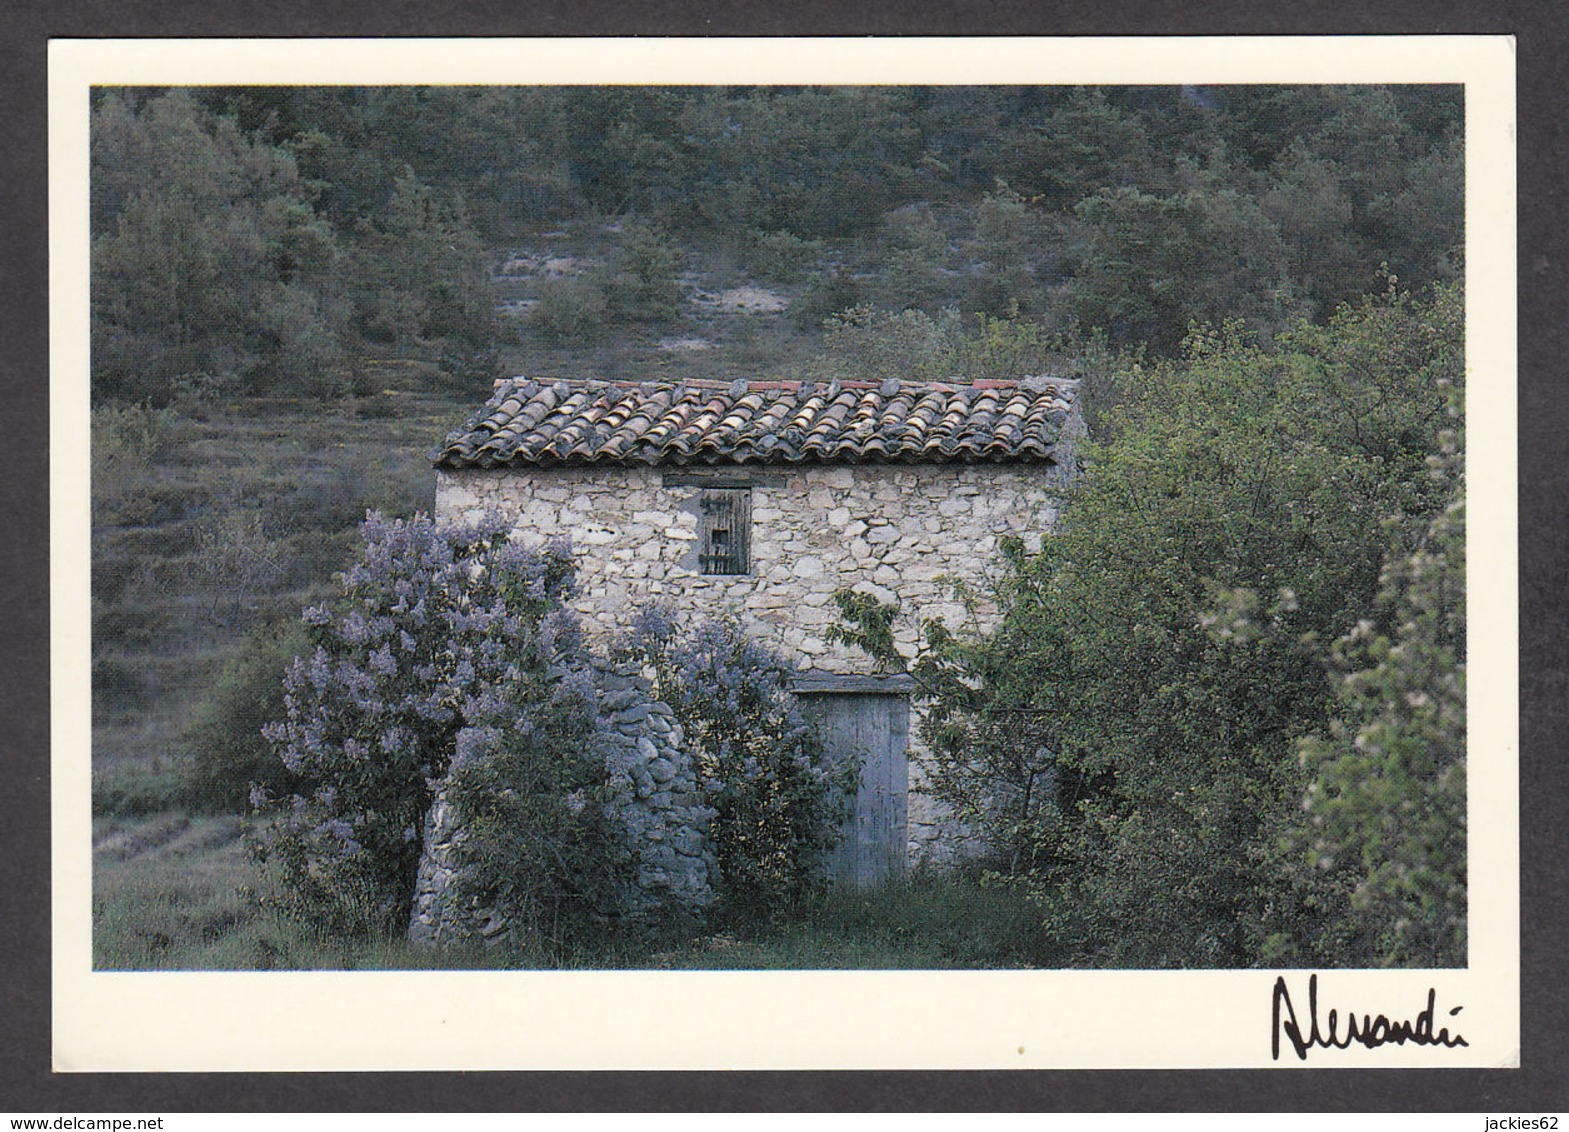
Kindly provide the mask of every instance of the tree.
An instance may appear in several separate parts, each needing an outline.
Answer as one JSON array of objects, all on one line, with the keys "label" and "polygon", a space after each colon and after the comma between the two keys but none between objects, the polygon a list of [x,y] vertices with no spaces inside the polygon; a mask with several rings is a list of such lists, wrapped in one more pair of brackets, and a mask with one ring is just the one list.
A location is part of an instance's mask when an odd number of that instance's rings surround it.
[{"label": "tree", "polygon": [[493,302],[481,267],[482,248],[459,203],[444,198],[405,167],[395,182],[380,224],[362,229],[357,252],[359,291],[356,301],[363,326],[368,335],[407,348],[425,339],[454,339],[474,345],[485,344],[493,323]]},{"label": "tree", "polygon": [[681,130],[690,150],[687,181],[682,185],[681,199],[694,214],[680,217],[722,230],[785,230],[804,237],[849,235],[871,228],[887,212],[911,199],[915,181],[913,166],[919,156],[919,134],[908,114],[902,92],[877,88],[772,88],[708,91],[691,100],[681,118]]},{"label": "tree", "polygon": [[[997,596],[1008,613],[994,631],[983,636],[952,632],[939,619],[923,622],[923,643],[912,663],[899,654],[891,629],[901,612],[897,604],[886,604],[870,595],[843,589],[834,595],[842,621],[828,630],[831,639],[863,650],[887,668],[904,668],[915,680],[926,709],[921,722],[922,737],[930,753],[926,766],[926,789],[946,806],[949,821],[979,845],[980,862],[995,876],[1015,882],[1042,873],[1050,864],[1041,851],[1044,840],[1042,825],[1055,822],[1055,808],[1079,794],[1077,777],[1063,774],[1056,750],[1056,698],[1069,684],[1069,643],[1044,622],[1022,615],[1026,599],[1020,588],[1021,545],[1011,541],[1003,548],[1011,585]],[[975,595],[961,588],[955,596],[967,601]]]},{"label": "tree", "polygon": [[923,203],[892,210],[881,219],[878,243],[882,260],[882,275],[896,307],[915,308],[930,302],[941,290],[940,273],[948,252],[948,240],[929,205]]},{"label": "tree", "polygon": [[679,314],[681,301],[680,272],[682,264],[681,252],[661,227],[633,221],[624,225],[606,286],[607,300],[611,308],[624,317],[653,322],[670,320]]},{"label": "tree", "polygon": [[1039,309],[1042,304],[1035,281],[1035,267],[1045,248],[1045,228],[1041,214],[1021,195],[1000,181],[995,191],[986,193],[976,207],[974,252],[985,263],[985,271],[974,290],[972,306],[993,316],[1023,309]]},{"label": "tree", "polygon": [[1098,194],[1080,201],[1074,212],[1088,230],[1088,249],[1068,287],[1067,306],[1083,327],[1103,329],[1116,347],[1146,343],[1152,351],[1166,355],[1178,351],[1191,324],[1241,318],[1259,332],[1278,330],[1298,309],[1279,231],[1252,198],[1210,182],[1165,198],[1130,189]]},{"label": "tree", "polygon": [[1338,935],[1362,944],[1346,961],[1371,965],[1464,966],[1466,961],[1466,663],[1463,470],[1458,430],[1445,432],[1432,462],[1434,476],[1450,487],[1449,504],[1429,522],[1416,548],[1396,553],[1386,567],[1374,611],[1335,643],[1337,712],[1324,732],[1304,738],[1298,746],[1309,780],[1303,802],[1304,819],[1292,846],[1306,853],[1308,864],[1336,881],[1338,900],[1325,902],[1324,912],[1338,922]]},{"label": "tree", "polygon": [[1367,289],[1366,263],[1371,262],[1366,243],[1352,228],[1353,206],[1333,163],[1312,155],[1304,147],[1295,146],[1274,166],[1271,186],[1260,198],[1261,209],[1278,227],[1287,246],[1291,275],[1313,316],[1329,310]]},{"label": "tree", "polygon": [[[1302,325],[1266,350],[1237,326],[1191,335],[1182,360],[1145,366],[1126,376],[1111,442],[1090,445],[1061,527],[1036,557],[1014,553],[999,588],[1002,623],[982,637],[953,636],[928,626],[926,653],[913,668],[931,701],[927,734],[938,792],[989,837],[1001,870],[1038,899],[1047,928],[1080,964],[1110,966],[1240,966],[1289,954],[1314,963],[1346,962],[1346,917],[1326,925],[1324,909],[1344,892],[1281,843],[1298,828],[1309,777],[1298,758],[1297,740],[1327,728],[1338,707],[1326,678],[1331,646],[1376,608],[1385,564],[1413,551],[1412,541],[1447,504],[1450,492],[1426,473],[1463,372],[1460,296],[1447,289],[1422,302],[1392,291],[1380,300],[1341,310],[1326,329]],[[1416,795],[1412,839],[1447,821],[1452,775],[1431,806]],[[1348,804],[1338,836],[1356,845],[1363,815]],[[1370,915],[1385,916],[1411,892],[1395,889]],[[1453,910],[1446,894],[1424,923]]]},{"label": "tree", "polygon": [[168,401],[180,380],[200,376],[231,386],[283,381],[311,389],[339,356],[338,316],[327,280],[338,253],[333,231],[314,213],[310,190],[287,151],[248,139],[231,118],[207,116],[188,92],[176,90],[136,106],[124,97],[105,98],[93,116],[92,360],[94,396]]},{"label": "tree", "polygon": [[1077,88],[1019,144],[1016,161],[1005,169],[1004,175],[1028,194],[1041,193],[1058,206],[1070,208],[1081,199],[1108,190],[1136,188],[1151,192],[1160,188],[1147,131],[1138,115],[1129,115],[1110,102],[1103,90]]}]

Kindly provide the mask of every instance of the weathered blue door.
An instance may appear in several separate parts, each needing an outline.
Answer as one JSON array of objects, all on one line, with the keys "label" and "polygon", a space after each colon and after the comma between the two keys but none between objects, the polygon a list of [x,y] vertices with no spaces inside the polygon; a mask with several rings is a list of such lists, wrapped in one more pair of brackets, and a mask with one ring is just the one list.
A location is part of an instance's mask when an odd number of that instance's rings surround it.
[{"label": "weathered blue door", "polygon": [[800,696],[804,711],[817,725],[829,758],[837,760],[861,758],[859,787],[838,848],[828,862],[829,879],[836,885],[871,886],[903,873],[907,852],[907,813],[909,701],[906,695],[865,692],[813,692]]}]

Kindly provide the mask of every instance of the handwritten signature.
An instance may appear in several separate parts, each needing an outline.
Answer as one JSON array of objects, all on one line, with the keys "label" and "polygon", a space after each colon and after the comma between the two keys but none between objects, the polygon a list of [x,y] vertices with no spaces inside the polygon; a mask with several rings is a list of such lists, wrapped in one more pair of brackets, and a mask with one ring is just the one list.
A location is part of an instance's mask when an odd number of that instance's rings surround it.
[{"label": "handwritten signature", "polygon": [[[1299,1059],[1306,1061],[1309,1050],[1315,1047],[1344,1049],[1355,1043],[1371,1049],[1388,1044],[1437,1045],[1446,1047],[1467,1046],[1466,1040],[1457,1032],[1452,1035],[1447,1027],[1434,1031],[1436,1011],[1436,988],[1429,988],[1425,1007],[1413,1020],[1392,1021],[1387,1015],[1347,1012],[1344,1017],[1344,1032],[1340,1030],[1341,1019],[1336,1009],[1329,1010],[1321,1027],[1318,1008],[1317,977],[1314,973],[1308,980],[1308,1025],[1305,1036],[1284,976],[1277,977],[1272,996],[1271,1046],[1273,1059],[1280,1059],[1282,1033],[1286,1036]],[[1458,1015],[1464,1007],[1456,1006],[1448,1011],[1450,1018]]]}]

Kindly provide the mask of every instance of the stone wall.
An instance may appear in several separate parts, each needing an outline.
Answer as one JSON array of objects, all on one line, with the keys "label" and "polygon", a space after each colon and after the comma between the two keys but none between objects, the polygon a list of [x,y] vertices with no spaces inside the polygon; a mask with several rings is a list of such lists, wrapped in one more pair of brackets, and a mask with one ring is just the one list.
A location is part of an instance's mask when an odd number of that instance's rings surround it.
[{"label": "stone wall", "polygon": [[[1032,550],[1057,521],[1066,474],[1059,466],[1034,464],[864,464],[723,469],[758,481],[752,490],[751,573],[743,576],[703,576],[695,567],[700,485],[666,483],[667,475],[680,480],[683,469],[616,467],[438,471],[437,516],[452,521],[496,511],[515,518],[516,536],[525,540],[570,536],[580,573],[577,608],[592,631],[609,637],[625,631],[635,610],[660,601],[695,619],[731,610],[750,632],[794,657],[806,670],[863,675],[873,667],[863,652],[829,642],[825,631],[839,617],[831,595],[844,586],[901,606],[895,645],[907,658],[916,655],[920,621],[934,616],[959,629],[969,616],[944,579],[968,582],[981,599],[975,611],[981,628],[997,614],[984,592],[1002,537],[1019,536]],[[912,725],[912,785],[909,801],[910,861],[941,858],[952,849],[942,838],[943,818],[919,790],[923,749]],[[1060,447],[1067,463],[1082,425],[1076,412],[1066,423]]]},{"label": "stone wall", "polygon": [[[649,683],[633,667],[594,660],[597,700],[606,729],[606,773],[611,795],[608,805],[626,831],[635,854],[633,883],[621,894],[619,915],[636,918],[700,915],[713,901],[718,868],[708,828],[715,813],[703,803],[694,761],[670,706],[653,698]],[[493,907],[464,902],[459,896],[463,839],[467,838],[462,812],[443,787],[428,813],[408,935],[415,946],[439,948],[460,942],[507,943],[521,929]]]},{"label": "stone wall", "polygon": [[613,805],[628,831],[637,854],[637,877],[627,902],[634,914],[654,914],[664,911],[698,913],[714,900],[713,882],[718,878],[718,863],[708,831],[715,812],[704,803],[695,761],[669,705],[654,698],[648,681],[631,665],[601,665],[596,674],[601,712],[609,728],[612,750],[606,760]]}]

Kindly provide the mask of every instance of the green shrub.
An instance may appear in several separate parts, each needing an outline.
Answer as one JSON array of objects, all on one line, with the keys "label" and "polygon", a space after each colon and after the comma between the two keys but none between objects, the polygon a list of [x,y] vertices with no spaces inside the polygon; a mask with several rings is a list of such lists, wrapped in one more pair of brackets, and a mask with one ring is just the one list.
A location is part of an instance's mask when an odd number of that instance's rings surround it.
[{"label": "green shrub", "polygon": [[184,808],[185,798],[185,780],[179,769],[171,764],[150,767],[128,766],[94,773],[92,781],[92,813],[97,816],[138,817]]},{"label": "green shrub", "polygon": [[888,213],[882,218],[879,235],[880,254],[883,261],[881,276],[889,303],[902,308],[927,305],[937,299],[941,286],[940,272],[948,253],[948,240],[929,206],[923,203],[905,206]]},{"label": "green shrub", "polygon": [[147,508],[139,490],[147,486],[154,460],[169,446],[178,419],[173,411],[138,403],[95,407],[91,413],[91,496],[95,517],[100,521],[145,521]]},{"label": "green shrub", "polygon": [[831,316],[851,308],[861,301],[862,290],[859,284],[843,267],[836,266],[832,269],[814,274],[803,296],[795,306],[793,317],[800,330],[817,332]]},{"label": "green shrub", "polygon": [[611,308],[617,315],[647,322],[669,321],[680,313],[681,295],[679,275],[682,265],[682,252],[663,228],[643,223],[628,223],[623,230],[607,284],[607,298]]},{"label": "green shrub", "polygon": [[260,509],[244,506],[232,499],[217,504],[197,522],[196,531],[199,570],[208,585],[210,614],[222,621],[253,613],[253,602],[272,589],[287,567],[287,546],[269,535],[267,518]]},{"label": "green shrub", "polygon": [[749,258],[751,269],[761,277],[782,283],[792,283],[800,281],[805,273],[821,262],[824,254],[824,243],[819,239],[804,239],[788,231],[754,232]]},{"label": "green shrub", "polygon": [[153,458],[161,452],[168,442],[176,420],[175,412],[138,403],[100,406],[93,409],[91,415],[92,440],[94,457],[109,473],[125,470],[144,470]]},{"label": "green shrub", "polygon": [[859,304],[831,315],[824,320],[825,348],[819,362],[829,377],[865,380],[948,380],[956,374],[952,364],[952,344],[961,332],[958,313],[949,309],[934,317],[920,310],[910,309],[894,313]]},{"label": "green shrub", "polygon": [[523,719],[512,729],[471,728],[459,733],[448,796],[462,812],[466,834],[457,852],[454,899],[469,906],[491,909],[522,930],[511,933],[513,947],[547,963],[576,946],[601,942],[611,924],[620,927],[635,866],[624,823],[609,805],[612,796],[607,779],[607,740],[590,672],[582,667],[566,670],[537,665],[507,690],[507,700]]},{"label": "green shrub", "polygon": [[604,324],[609,305],[602,287],[590,281],[571,277],[566,277],[542,283],[538,302],[528,313],[528,324],[541,336],[552,341],[567,341],[591,334]]},{"label": "green shrub", "polygon": [[1029,375],[1046,374],[1068,378],[1093,376],[1092,386],[1098,393],[1107,383],[1099,376],[1109,363],[1109,352],[1101,339],[1054,332],[1010,307],[1003,318],[979,313],[971,323],[950,307],[934,315],[913,308],[895,312],[860,304],[829,317],[824,324],[825,348],[817,360],[817,369],[832,377],[878,380],[898,379],[972,382],[982,380],[1018,380]]},{"label": "green shrub", "polygon": [[294,658],[307,650],[309,638],[303,623],[296,618],[256,630],[247,636],[238,656],[225,665],[195,715],[184,737],[190,758],[184,793],[190,805],[197,810],[243,812],[253,784],[275,793],[289,788],[295,782],[263,734],[263,727],[283,717],[285,710],[284,679]]}]

